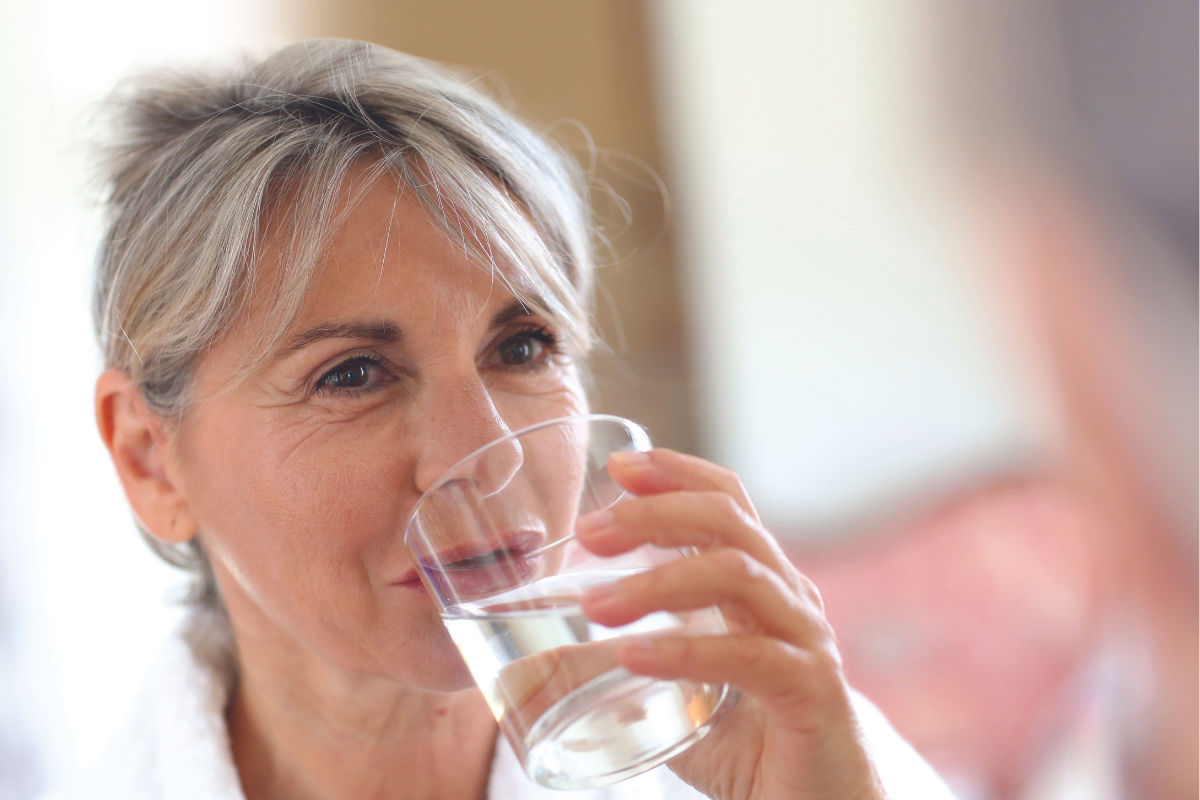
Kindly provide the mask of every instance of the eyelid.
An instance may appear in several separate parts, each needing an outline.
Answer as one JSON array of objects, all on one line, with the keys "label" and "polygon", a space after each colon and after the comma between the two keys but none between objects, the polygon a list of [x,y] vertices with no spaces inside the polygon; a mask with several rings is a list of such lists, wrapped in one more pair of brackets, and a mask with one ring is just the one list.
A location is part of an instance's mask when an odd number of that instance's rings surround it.
[{"label": "eyelid", "polygon": [[534,338],[546,348],[546,355],[539,362],[521,365],[512,365],[507,368],[517,368],[537,366],[548,359],[562,353],[562,346],[561,339],[551,326],[539,320],[531,320],[501,331],[489,344],[486,352],[489,356],[493,354],[501,347],[517,338]]},{"label": "eyelid", "polygon": [[[367,393],[393,382],[401,377],[402,372],[394,366],[383,356],[376,351],[366,350],[365,351],[344,353],[324,364],[315,371],[310,379],[309,394],[347,395],[354,393]],[[366,362],[382,373],[381,378],[370,385],[359,387],[349,387],[341,388],[327,385],[322,382],[333,372],[349,365]]]},{"label": "eyelid", "polygon": [[501,330],[496,338],[497,343],[501,342],[522,334],[543,334],[547,337],[557,342],[561,339],[554,326],[538,318],[534,317],[518,321],[508,327]]}]

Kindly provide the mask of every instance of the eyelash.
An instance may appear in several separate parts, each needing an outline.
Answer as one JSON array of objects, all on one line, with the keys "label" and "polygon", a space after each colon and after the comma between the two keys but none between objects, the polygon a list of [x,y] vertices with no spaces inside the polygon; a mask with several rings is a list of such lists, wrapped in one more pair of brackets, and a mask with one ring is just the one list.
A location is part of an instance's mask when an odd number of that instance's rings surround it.
[{"label": "eyelash", "polygon": [[372,369],[381,372],[386,370],[384,361],[379,355],[364,353],[345,359],[321,375],[318,379],[314,388],[314,393],[320,393],[354,397],[368,393],[379,387],[379,381],[375,380],[364,386],[348,386],[340,387],[327,382],[332,376],[341,371],[358,366],[367,366]]},{"label": "eyelash", "polygon": [[[373,353],[364,353],[347,358],[320,375],[313,390],[317,394],[327,394],[348,397],[357,397],[371,392],[380,388],[380,380],[369,381],[365,386],[338,386],[327,382],[338,372],[357,366],[366,365],[372,369],[383,372],[387,370],[384,359]],[[530,326],[512,332],[499,341],[494,347],[497,352],[506,346],[527,339],[532,339],[542,344],[546,349],[546,354],[541,358],[522,364],[502,365],[505,369],[518,370],[536,370],[544,367],[547,359],[562,352],[559,337],[545,326]]]},{"label": "eyelash", "polygon": [[496,349],[499,350],[507,345],[526,339],[533,339],[546,347],[546,357],[526,364],[512,365],[504,365],[510,369],[537,369],[543,367],[547,358],[561,353],[559,337],[545,326],[532,325],[528,327],[519,329],[506,336],[496,344]]}]

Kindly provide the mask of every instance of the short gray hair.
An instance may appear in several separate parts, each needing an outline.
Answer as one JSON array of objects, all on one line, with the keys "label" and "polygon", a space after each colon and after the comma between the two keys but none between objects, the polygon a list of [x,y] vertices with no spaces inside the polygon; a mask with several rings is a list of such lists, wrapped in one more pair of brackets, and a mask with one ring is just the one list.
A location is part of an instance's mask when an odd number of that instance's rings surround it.
[{"label": "short gray hair", "polygon": [[[259,240],[268,221],[288,234],[271,290],[276,298],[247,373],[275,350],[300,308],[328,237],[338,222],[339,193],[350,170],[365,165],[369,177],[392,174],[413,193],[451,239],[507,283],[520,299],[558,321],[580,354],[591,347],[592,228],[585,180],[570,158],[450,70],[427,61],[364,42],[328,39],[297,43],[225,74],[177,73],[132,79],[109,102],[111,139],[103,152],[107,220],[98,258],[93,305],[95,329],[107,367],[128,373],[152,411],[170,421],[184,415],[198,358],[240,316],[263,276],[258,270]],[[203,603],[219,603],[209,564],[197,540],[175,547],[147,535],[151,547],[169,562],[193,571],[198,579],[191,596]]]}]

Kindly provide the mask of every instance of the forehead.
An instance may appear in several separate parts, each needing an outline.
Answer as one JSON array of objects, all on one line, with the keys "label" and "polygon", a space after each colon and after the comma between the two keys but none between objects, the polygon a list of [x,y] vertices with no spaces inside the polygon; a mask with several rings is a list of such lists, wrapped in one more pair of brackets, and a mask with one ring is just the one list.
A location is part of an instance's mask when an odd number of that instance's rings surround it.
[{"label": "forehead", "polygon": [[[341,193],[341,206],[335,213],[336,225],[327,241],[310,280],[304,301],[290,329],[334,318],[435,317],[445,323],[447,314],[465,318],[482,315],[489,307],[514,302],[514,288],[524,298],[536,294],[503,265],[480,264],[433,219],[411,189],[388,175],[362,185],[348,181],[349,188]],[[286,257],[282,246],[290,232],[276,229],[268,236],[265,269],[280,268],[279,259]]]}]

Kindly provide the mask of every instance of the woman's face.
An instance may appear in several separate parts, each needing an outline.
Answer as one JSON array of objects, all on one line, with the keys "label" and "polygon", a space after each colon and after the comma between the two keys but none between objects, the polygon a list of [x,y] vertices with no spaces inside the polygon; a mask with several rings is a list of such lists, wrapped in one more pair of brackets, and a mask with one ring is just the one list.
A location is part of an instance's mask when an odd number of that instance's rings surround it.
[{"label": "woman's face", "polygon": [[[258,372],[229,391],[224,385],[246,355],[270,297],[256,296],[245,319],[204,356],[196,376],[196,402],[169,442],[169,460],[178,485],[188,501],[236,628],[286,658],[317,658],[347,670],[437,689],[459,689],[470,682],[443,629],[402,542],[404,522],[421,492],[461,457],[508,431],[537,421],[586,411],[576,367],[557,342],[563,338],[550,320],[526,313],[502,281],[472,263],[448,241],[415,200],[384,178],[373,187],[335,236],[303,309],[278,353]],[[264,268],[273,269],[278,232],[266,241]]]}]

